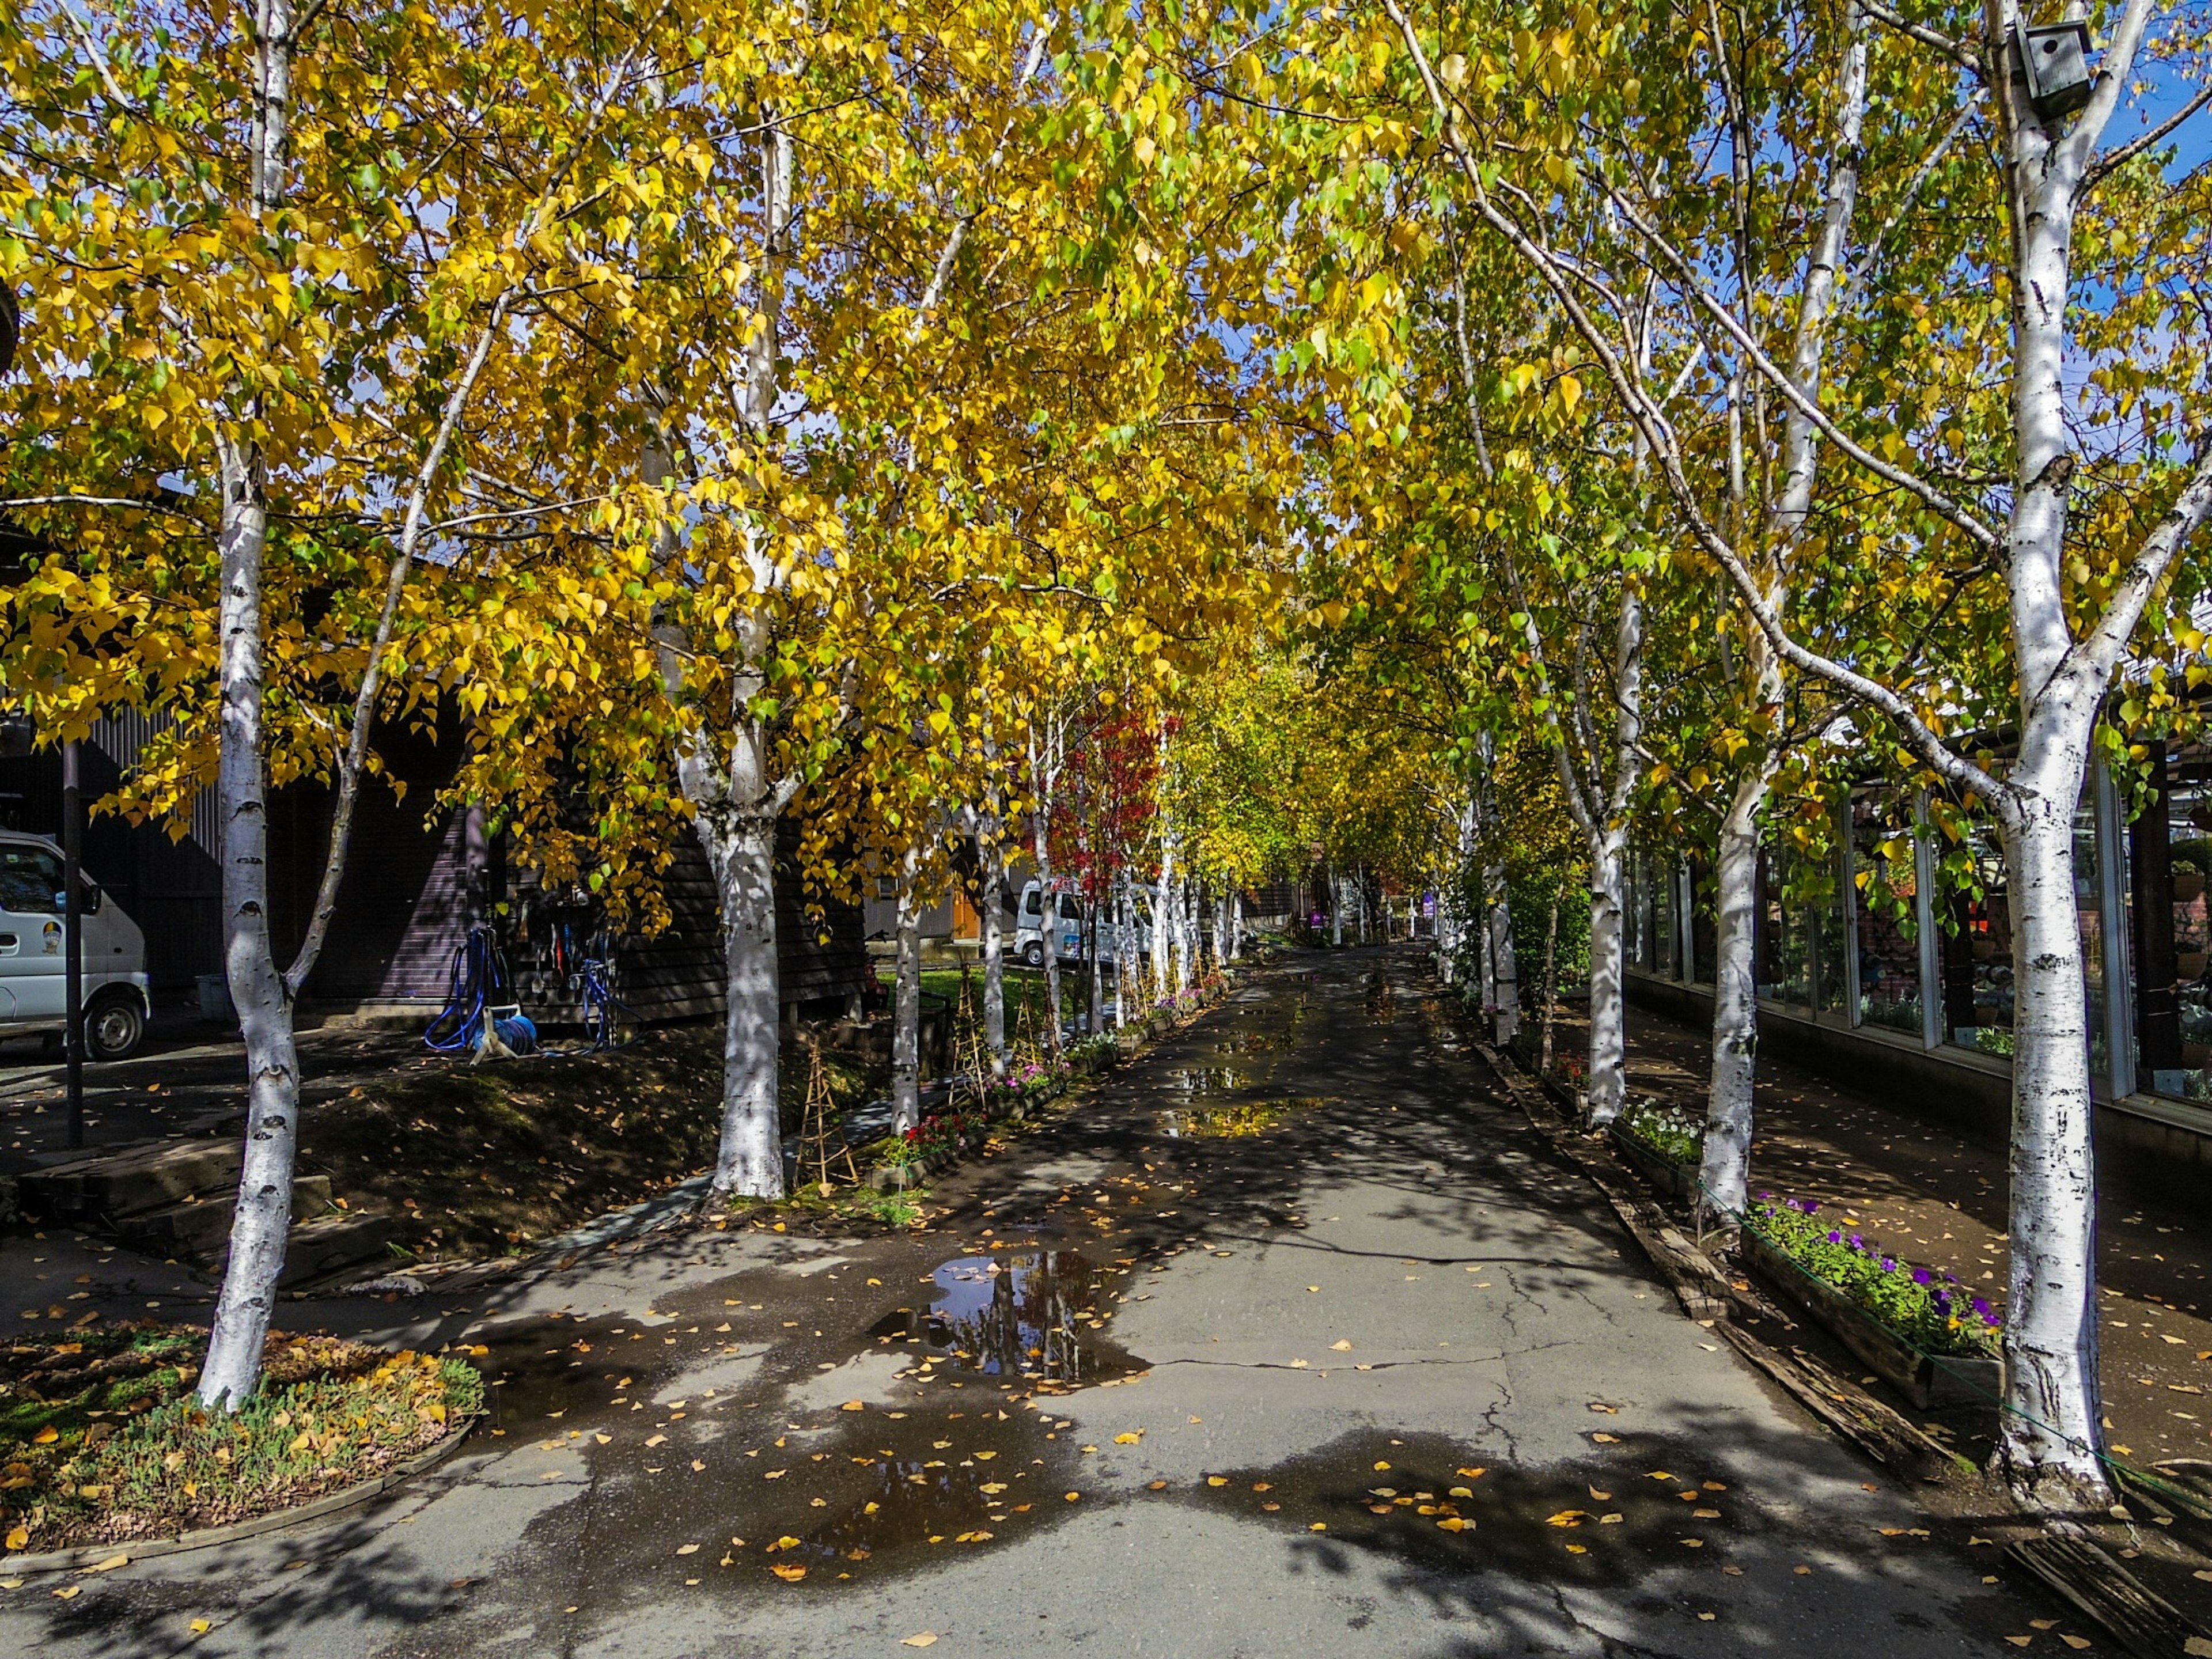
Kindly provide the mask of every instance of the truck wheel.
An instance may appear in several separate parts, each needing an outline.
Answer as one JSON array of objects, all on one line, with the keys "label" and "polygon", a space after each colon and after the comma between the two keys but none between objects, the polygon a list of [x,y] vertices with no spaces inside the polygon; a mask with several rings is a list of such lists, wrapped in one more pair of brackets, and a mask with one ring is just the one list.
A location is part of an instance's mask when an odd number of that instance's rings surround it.
[{"label": "truck wheel", "polygon": [[1041,943],[1033,941],[1024,946],[1022,952],[1022,958],[1025,964],[1033,969],[1042,967],[1044,960],[1043,948]]},{"label": "truck wheel", "polygon": [[104,994],[88,1008],[86,1019],[87,1047],[91,1058],[103,1061],[120,1060],[136,1052],[143,1040],[145,1024],[143,1009],[135,997],[127,992]]}]

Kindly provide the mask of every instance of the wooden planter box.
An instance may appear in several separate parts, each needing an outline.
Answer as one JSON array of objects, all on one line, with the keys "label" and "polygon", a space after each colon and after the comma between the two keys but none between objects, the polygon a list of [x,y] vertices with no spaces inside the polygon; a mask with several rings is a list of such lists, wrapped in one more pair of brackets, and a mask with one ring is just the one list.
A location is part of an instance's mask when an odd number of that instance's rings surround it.
[{"label": "wooden planter box", "polygon": [[2002,1394],[2002,1364],[1996,1359],[1948,1357],[1941,1360],[1921,1353],[1876,1317],[1838,1291],[1811,1277],[1762,1236],[1746,1226],[1740,1236],[1737,1249],[1743,1261],[1835,1336],[1871,1370],[1923,1409],[1946,1403],[1994,1404]]},{"label": "wooden planter box", "polygon": [[1686,1200],[1693,1200],[1698,1191],[1699,1166],[1696,1162],[1676,1162],[1614,1124],[1608,1131],[1615,1150],[1653,1188],[1665,1196]]}]

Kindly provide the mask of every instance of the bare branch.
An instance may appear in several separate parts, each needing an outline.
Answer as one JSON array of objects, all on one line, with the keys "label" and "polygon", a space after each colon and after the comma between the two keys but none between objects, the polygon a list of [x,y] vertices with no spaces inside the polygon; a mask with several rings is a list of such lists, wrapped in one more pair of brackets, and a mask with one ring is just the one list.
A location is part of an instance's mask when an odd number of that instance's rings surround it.
[{"label": "bare branch", "polygon": [[1870,1],[1863,8],[1867,15],[1897,32],[1931,47],[1963,69],[1978,76],[1983,73],[1983,64],[1969,46],[1923,24],[1910,21],[1890,8]]}]

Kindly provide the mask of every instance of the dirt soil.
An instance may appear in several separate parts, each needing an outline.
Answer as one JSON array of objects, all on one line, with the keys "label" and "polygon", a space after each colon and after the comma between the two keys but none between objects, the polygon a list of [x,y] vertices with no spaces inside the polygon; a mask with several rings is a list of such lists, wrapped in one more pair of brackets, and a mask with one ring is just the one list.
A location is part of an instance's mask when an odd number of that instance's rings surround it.
[{"label": "dirt soil", "polygon": [[[1842,1086],[1807,1069],[1761,1056],[1751,1189],[1819,1201],[1884,1252],[1954,1274],[2002,1310],[2006,1290],[2008,1173],[2004,1150],[1913,1115],[1899,1103]],[[2107,1192],[2100,1225],[2100,1366],[2107,1430],[2115,1454],[2141,1463],[2212,1455],[2212,1322],[2199,1306],[2212,1307],[2212,1242],[2202,1220],[2124,1192]],[[1630,1012],[1630,1091],[1700,1108],[1710,1061],[1707,1034],[1637,1010]],[[1561,1030],[1562,1042],[1583,1042],[1580,1028]]]},{"label": "dirt soil", "polygon": [[[398,1219],[397,1244],[424,1260],[495,1257],[569,1230],[607,1211],[641,1202],[712,1165],[719,1133],[721,1092],[720,1025],[712,1023],[652,1030],[618,1050],[476,1066],[447,1060],[363,1084],[303,1114],[301,1167],[330,1175],[334,1194],[350,1208],[384,1212]],[[848,1061],[824,1055],[841,1106],[863,1096],[871,1081]],[[808,1066],[803,1050],[786,1053],[783,1095],[793,1119],[805,1097]]]}]

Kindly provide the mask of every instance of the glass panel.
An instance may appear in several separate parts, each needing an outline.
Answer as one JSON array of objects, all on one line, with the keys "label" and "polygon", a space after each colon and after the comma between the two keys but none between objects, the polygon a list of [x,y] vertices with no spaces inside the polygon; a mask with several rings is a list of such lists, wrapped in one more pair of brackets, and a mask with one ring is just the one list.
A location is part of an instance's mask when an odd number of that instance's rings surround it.
[{"label": "glass panel", "polygon": [[1660,863],[1656,871],[1651,894],[1651,933],[1655,971],[1671,980],[1680,976],[1676,954],[1675,902],[1678,885],[1677,872],[1670,861]]},{"label": "glass panel", "polygon": [[2081,942],[2092,1070],[2096,1077],[2109,1077],[2111,1064],[2109,1035],[2106,1028],[2104,993],[2106,966],[2101,887],[2098,870],[2100,841],[2094,806],[2094,779],[2075,815],[2072,854],[2075,892]]},{"label": "glass panel", "polygon": [[2130,828],[2130,884],[2136,981],[2137,1086],[2146,1091],[2197,1102],[2212,1101],[2212,925],[2208,925],[2207,880],[2212,874],[2212,753],[2192,746],[2154,763],[2154,784],[2162,781]]},{"label": "glass panel", "polygon": [[1817,967],[1814,980],[1816,1011],[1831,1012],[1845,1009],[1849,967],[1844,941],[1845,922],[1842,886],[1832,851],[1822,860],[1821,877],[1811,896],[1810,919]]},{"label": "glass panel", "polygon": [[1995,832],[1982,824],[1969,825],[1965,849],[1972,879],[1957,881],[1946,898],[1948,924],[1940,938],[1945,1040],[1987,1053],[2008,1055],[2013,1052],[2014,993],[2010,926],[2004,867]]},{"label": "glass panel", "polygon": [[1756,949],[1758,994],[1763,998],[1807,1007],[1810,1006],[1809,944],[1807,914],[1796,878],[1802,863],[1794,848],[1765,848],[1761,849]]},{"label": "glass panel", "polygon": [[1923,1029],[1917,872],[1909,802],[1863,791],[1853,798],[1851,815],[1858,976],[1858,1016],[1860,1022],[1919,1036]]},{"label": "glass panel", "polygon": [[1708,860],[1693,856],[1690,860],[1691,915],[1688,922],[1692,982],[1711,985],[1715,981],[1717,953],[1716,916],[1717,893],[1713,867]]}]

